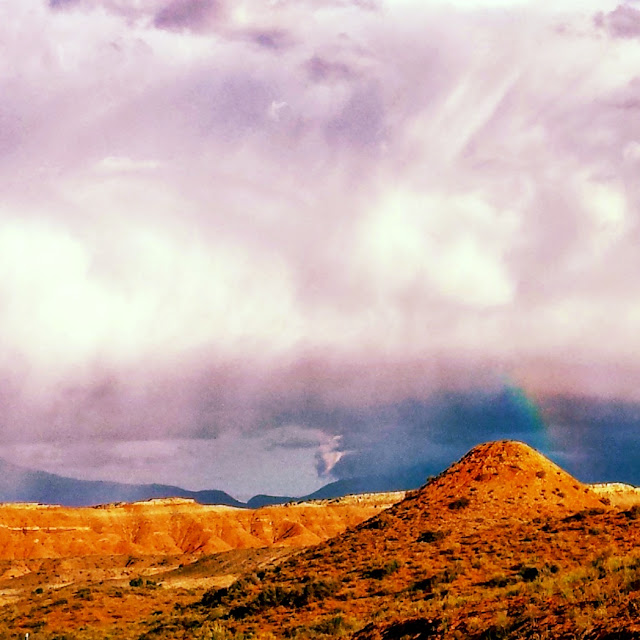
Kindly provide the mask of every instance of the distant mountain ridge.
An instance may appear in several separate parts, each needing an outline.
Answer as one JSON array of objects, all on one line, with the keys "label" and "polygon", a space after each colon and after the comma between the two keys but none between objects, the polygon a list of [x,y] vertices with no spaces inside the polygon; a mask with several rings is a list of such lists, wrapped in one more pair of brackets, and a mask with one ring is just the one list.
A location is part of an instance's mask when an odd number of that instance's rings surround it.
[{"label": "distant mountain ridge", "polygon": [[0,502],[29,502],[77,507],[120,502],[134,502],[152,499],[175,497],[192,499],[202,505],[223,505],[255,509],[265,506],[320,499],[331,499],[353,494],[398,491],[419,488],[428,478],[417,470],[392,476],[367,476],[345,479],[330,483],[310,494],[298,497],[258,494],[245,503],[220,490],[190,491],[177,486],[158,484],[130,484],[106,481],[81,480],[41,471],[26,469],[0,459]]},{"label": "distant mountain ridge", "polygon": [[144,484],[140,485],[103,481],[82,480],[65,477],[41,471],[28,470],[12,464],[4,460],[0,460],[0,502],[33,502],[45,504],[57,504],[70,507],[89,506],[118,502],[133,502],[151,499],[175,497],[190,498],[201,504],[215,504],[242,507],[247,506],[223,491],[217,490],[190,491],[174,486],[158,484]]}]

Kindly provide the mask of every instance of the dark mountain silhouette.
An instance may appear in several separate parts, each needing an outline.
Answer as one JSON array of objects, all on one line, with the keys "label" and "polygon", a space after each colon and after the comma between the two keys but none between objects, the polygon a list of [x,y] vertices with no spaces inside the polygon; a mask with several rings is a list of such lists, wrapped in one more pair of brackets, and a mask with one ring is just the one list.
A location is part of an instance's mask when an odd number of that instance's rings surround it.
[{"label": "dark mountain silhouette", "polygon": [[301,497],[279,496],[265,495],[261,494],[253,497],[246,503],[249,508],[258,508],[263,506],[315,500],[324,500],[333,499],[355,494],[384,493],[417,489],[425,483],[433,469],[421,465],[399,470],[396,474],[359,476],[341,479],[327,484],[314,492]]},{"label": "dark mountain silhouette", "polygon": [[78,480],[40,471],[27,470],[0,459],[0,502],[35,502],[45,504],[59,504],[65,506],[88,506],[116,502],[132,502],[158,498],[176,497],[193,499],[200,504],[217,504],[240,507],[246,506],[241,502],[236,500],[225,492],[216,490],[192,491],[173,486],[157,484],[136,485],[113,482]]},{"label": "dark mountain silhouette", "polygon": [[247,507],[254,509],[260,508],[266,506],[280,505],[292,502],[297,502],[301,500],[300,498],[283,496],[275,496],[263,494],[259,494],[254,496],[247,501]]},{"label": "dark mountain silhouette", "polygon": [[79,480],[46,472],[26,469],[0,459],[0,502],[31,502],[76,507],[119,502],[133,502],[159,498],[177,497],[192,499],[201,504],[216,504],[255,509],[265,506],[324,499],[333,499],[353,494],[385,492],[414,489],[422,485],[428,477],[426,471],[418,466],[394,475],[357,477],[339,480],[328,484],[313,493],[299,497],[258,494],[244,503],[219,490],[190,491],[176,486],[157,484],[128,484],[115,482]]}]

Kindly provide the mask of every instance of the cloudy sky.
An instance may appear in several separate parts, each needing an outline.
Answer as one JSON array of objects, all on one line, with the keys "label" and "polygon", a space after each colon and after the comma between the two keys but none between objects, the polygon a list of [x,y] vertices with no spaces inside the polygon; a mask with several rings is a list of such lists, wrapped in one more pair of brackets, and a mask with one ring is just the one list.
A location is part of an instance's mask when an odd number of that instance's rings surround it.
[{"label": "cloudy sky", "polygon": [[476,442],[512,435],[537,444],[584,479],[640,479],[640,322],[640,3],[585,0],[544,4],[530,0],[5,0],[0,5],[0,456],[22,465],[78,477],[178,484],[190,489],[219,488],[244,498],[259,492],[303,495],[334,479],[420,465],[443,466]]}]

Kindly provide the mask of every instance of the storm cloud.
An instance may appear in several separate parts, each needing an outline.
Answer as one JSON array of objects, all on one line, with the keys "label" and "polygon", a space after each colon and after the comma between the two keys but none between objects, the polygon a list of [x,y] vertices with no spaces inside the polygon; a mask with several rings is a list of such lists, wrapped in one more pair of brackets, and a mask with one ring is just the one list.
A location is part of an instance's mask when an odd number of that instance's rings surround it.
[{"label": "storm cloud", "polygon": [[[45,470],[114,477],[116,466],[108,451],[127,442],[229,442],[240,469],[242,446],[261,455],[259,484],[286,489],[276,473],[294,459],[305,466],[303,487],[288,477],[288,492],[304,492],[332,478],[367,472],[367,459],[391,470],[396,464],[440,465],[481,439],[531,433],[505,407],[504,394],[516,387],[539,403],[558,395],[612,402],[639,400],[639,228],[640,106],[638,12],[633,3],[573,2],[548,8],[532,2],[356,2],[227,2],[223,0],[128,2],[117,0],[24,0],[0,5],[0,311],[0,447],[24,463],[40,447],[70,452],[68,442],[99,443],[105,460],[83,470],[63,454]],[[186,467],[216,467],[216,446],[178,448]],[[188,488],[233,488],[234,477],[193,473],[193,481],[170,466]],[[140,464],[138,477],[148,482],[159,466]]]}]

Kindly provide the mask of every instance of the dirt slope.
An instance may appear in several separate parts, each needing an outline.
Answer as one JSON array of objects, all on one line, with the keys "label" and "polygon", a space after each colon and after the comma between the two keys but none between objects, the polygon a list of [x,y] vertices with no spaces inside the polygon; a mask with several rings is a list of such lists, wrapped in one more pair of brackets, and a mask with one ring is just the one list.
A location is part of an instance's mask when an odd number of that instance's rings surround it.
[{"label": "dirt slope", "polygon": [[[161,548],[155,537],[179,548],[206,548],[205,539],[220,545],[269,543],[278,547],[230,551],[220,556],[193,555],[132,558],[119,556],[119,567],[96,565],[92,571],[105,574],[99,583],[56,585],[49,578],[71,573],[62,564],[94,561],[90,558],[13,562],[5,568],[24,571],[22,594],[6,594],[8,605],[0,608],[0,631],[37,631],[41,640],[57,640],[63,631],[80,640],[106,637],[153,640],[254,637],[258,640],[280,638],[316,640],[342,636],[362,640],[402,640],[427,638],[485,640],[508,637],[523,640],[624,640],[640,637],[640,506],[622,508],[580,483],[526,445],[504,441],[481,445],[426,485],[384,511],[374,500],[375,516],[303,551],[285,545],[314,539],[321,521],[325,534],[336,521],[338,504],[333,502],[264,509],[253,512],[200,508],[184,503],[132,505],[108,508],[91,526],[90,520],[65,522],[87,527],[77,537],[120,535],[129,547]],[[371,505],[367,499],[353,498],[341,507]],[[55,517],[46,526],[66,526]],[[192,589],[210,580],[207,591]],[[120,570],[120,580],[105,579]],[[27,539],[32,531],[15,533]]]},{"label": "dirt slope", "polygon": [[502,516],[528,518],[543,515],[564,513],[602,507],[600,496],[534,449],[524,443],[513,441],[497,441],[479,445],[416,493],[408,504],[412,509],[416,506],[428,508],[430,512],[439,511],[448,517],[465,507],[484,517],[493,518]]},{"label": "dirt slope", "polygon": [[203,506],[190,500],[172,499],[89,508],[69,508],[28,504],[0,505],[0,558],[7,560],[97,555],[105,556],[130,554],[136,556],[190,554],[194,553],[207,554],[241,548],[302,546],[316,543],[336,535],[387,507],[401,496],[383,496],[366,502],[342,501],[285,505],[252,510],[220,506]]},{"label": "dirt slope", "polygon": [[[360,638],[478,638],[601,638],[596,632],[609,615],[624,629],[640,633],[640,588],[640,535],[636,526],[640,509],[620,510],[603,503],[599,495],[527,445],[509,440],[480,445],[421,489],[411,493],[400,503],[335,538],[286,560],[278,570],[261,577],[249,576],[226,589],[210,592],[201,600],[204,617],[213,611],[231,633],[259,630],[279,637],[312,636],[325,628],[340,636],[361,630]],[[541,635],[539,621],[544,620],[545,633]]]}]

